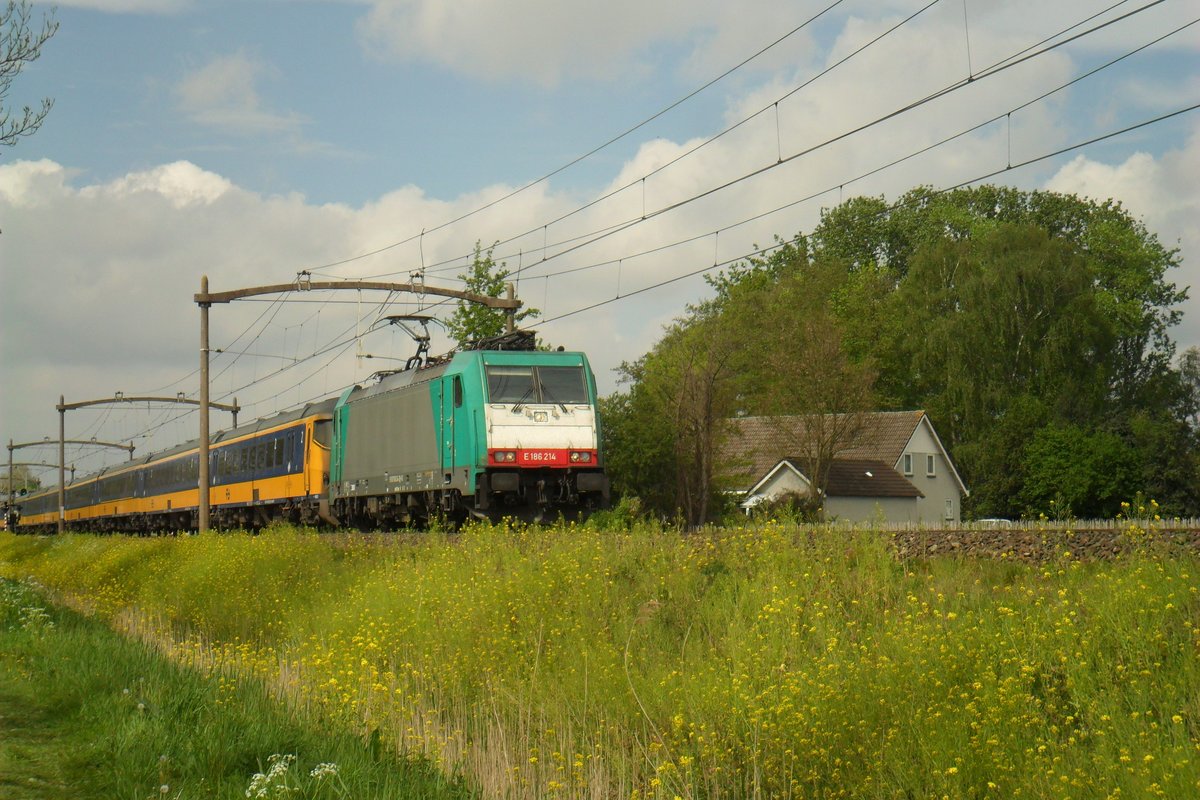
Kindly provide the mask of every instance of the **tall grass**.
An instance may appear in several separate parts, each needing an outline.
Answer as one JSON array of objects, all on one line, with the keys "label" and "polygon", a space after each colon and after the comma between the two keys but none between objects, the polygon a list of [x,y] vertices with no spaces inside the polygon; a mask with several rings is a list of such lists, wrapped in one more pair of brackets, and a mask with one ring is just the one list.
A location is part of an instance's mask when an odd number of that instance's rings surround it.
[{"label": "tall grass", "polygon": [[254,680],[232,680],[224,674],[201,675],[163,659],[140,643],[124,639],[99,622],[53,606],[29,585],[0,580],[0,796],[12,800],[93,799],[168,800],[291,796],[300,800],[333,800],[337,798],[466,798],[471,794],[424,764],[381,756],[348,732],[324,731],[298,722]]},{"label": "tall grass", "polygon": [[173,539],[0,538],[0,570],[11,576],[30,575],[181,658],[213,670],[263,679],[302,714],[463,772],[490,797],[1186,797],[1200,790],[1200,608],[1196,558],[1144,551],[1113,563],[1083,563],[1066,554],[1050,566],[948,559],[903,563],[893,559],[884,536],[863,532],[811,531],[768,525],[692,536],[646,527],[617,532],[580,528],[473,527],[454,537],[323,537],[297,530]]}]

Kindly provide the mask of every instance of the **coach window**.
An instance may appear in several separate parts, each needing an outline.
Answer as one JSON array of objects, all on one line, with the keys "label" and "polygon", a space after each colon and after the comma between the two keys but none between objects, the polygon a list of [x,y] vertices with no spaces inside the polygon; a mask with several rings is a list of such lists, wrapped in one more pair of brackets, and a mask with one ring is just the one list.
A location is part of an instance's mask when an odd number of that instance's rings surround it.
[{"label": "coach window", "polygon": [[[322,447],[328,449],[331,443],[331,431],[332,423],[328,420],[314,421],[313,428],[315,442]],[[293,438],[297,435],[293,433]]]}]

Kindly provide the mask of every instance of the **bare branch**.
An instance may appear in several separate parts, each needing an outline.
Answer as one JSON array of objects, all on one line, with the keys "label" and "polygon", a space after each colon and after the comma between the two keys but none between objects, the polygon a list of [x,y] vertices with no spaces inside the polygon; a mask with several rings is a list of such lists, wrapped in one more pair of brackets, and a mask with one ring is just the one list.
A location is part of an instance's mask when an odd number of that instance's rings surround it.
[{"label": "bare branch", "polygon": [[52,98],[44,98],[38,110],[27,105],[15,114],[7,104],[6,99],[13,83],[24,67],[40,56],[42,47],[58,30],[59,24],[54,18],[53,11],[42,18],[40,30],[31,26],[32,8],[28,0],[9,0],[0,12],[0,146],[12,146],[22,137],[30,135],[40,127],[53,105]]}]

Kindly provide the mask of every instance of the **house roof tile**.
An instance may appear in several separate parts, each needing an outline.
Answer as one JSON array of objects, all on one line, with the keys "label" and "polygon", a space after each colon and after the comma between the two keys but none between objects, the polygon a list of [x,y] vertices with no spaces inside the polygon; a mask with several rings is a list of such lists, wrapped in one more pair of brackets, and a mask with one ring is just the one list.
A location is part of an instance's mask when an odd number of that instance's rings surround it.
[{"label": "house roof tile", "polygon": [[[773,417],[759,416],[730,419],[732,429],[724,441],[720,459],[728,467],[722,476],[737,489],[747,489],[783,458],[785,449],[804,439],[803,417]],[[915,429],[925,415],[923,410],[910,411],[870,412],[864,415],[864,424],[858,436],[835,454],[835,459],[872,460],[882,462],[892,469],[898,462]]]},{"label": "house roof tile", "polygon": [[[827,484],[826,495],[830,497],[924,497],[923,493],[888,464],[878,460],[864,459],[836,459],[831,462]],[[789,459],[798,470],[800,462]]]}]

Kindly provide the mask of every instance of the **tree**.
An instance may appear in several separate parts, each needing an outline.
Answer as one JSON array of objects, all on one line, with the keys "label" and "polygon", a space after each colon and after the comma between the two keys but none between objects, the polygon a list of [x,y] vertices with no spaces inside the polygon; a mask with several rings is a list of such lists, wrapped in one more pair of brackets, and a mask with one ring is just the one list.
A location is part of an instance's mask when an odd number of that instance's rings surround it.
[{"label": "tree", "polygon": [[35,491],[41,487],[40,479],[35,476],[29,467],[17,465],[13,467],[11,478],[7,472],[0,476],[0,500],[7,501],[10,488],[15,494],[23,491]]},{"label": "tree", "polygon": [[832,461],[857,443],[863,431],[866,415],[875,405],[873,390],[875,375],[869,359],[856,359],[846,351],[847,334],[840,312],[856,313],[864,307],[865,285],[851,284],[844,262],[830,259],[809,260],[803,251],[786,252],[786,248],[776,253],[790,262],[786,267],[769,270],[776,282],[763,286],[750,272],[727,289],[723,312],[726,326],[732,326],[740,343],[737,386],[739,407],[744,413],[769,417],[777,434],[769,457],[797,456],[819,499],[826,489]]},{"label": "tree", "polygon": [[1105,431],[1089,431],[1074,425],[1050,424],[1037,431],[1024,451],[1025,482],[1019,496],[1030,515],[1041,513],[1060,518],[1072,516],[1093,518],[1112,517],[1119,513],[1121,501],[1134,496],[1129,490],[1137,471],[1136,456],[1119,436]]},{"label": "tree", "polygon": [[939,422],[939,429],[950,446],[981,436],[1018,395],[1042,397],[1063,420],[1091,419],[1104,408],[1108,397],[1105,367],[1111,362],[1115,337],[1112,323],[1095,295],[1093,275],[1086,262],[1069,243],[1050,238],[1043,230],[1029,225],[999,223],[967,240],[944,240],[918,249],[911,257],[905,279],[892,297],[893,314],[899,322],[898,340],[888,343],[903,352],[904,374],[891,376],[893,391],[909,405],[926,407]]},{"label": "tree", "polygon": [[1050,423],[1119,436],[1133,462],[1128,495],[1141,490],[1160,499],[1173,498],[1178,512],[1200,510],[1200,489],[1195,489],[1194,437],[1180,421],[1195,413],[1195,393],[1186,392],[1188,360],[1172,365],[1175,345],[1168,334],[1188,293],[1168,280],[1180,257],[1113,200],[1100,202],[1050,192],[982,185],[943,193],[921,186],[890,205],[881,198],[856,198],[827,212],[809,237],[814,259],[836,258],[846,263],[851,281],[873,273],[884,287],[889,276],[895,281],[882,314],[868,327],[847,326],[846,348],[855,358],[868,359],[878,369],[877,393],[888,407],[929,409],[973,493],[968,503],[976,513],[1007,516],[1025,510],[1020,496],[1033,463],[1021,455],[1037,431]]},{"label": "tree", "polygon": [[1189,394],[1188,400],[1189,404],[1186,414],[1192,427],[1200,434],[1200,346],[1191,346],[1180,356],[1179,369],[1182,382]]},{"label": "tree", "polygon": [[[1142,492],[1181,514],[1200,514],[1200,354],[1188,352],[1176,362],[1169,332],[1188,293],[1168,280],[1180,257],[1113,201],[1098,202],[1047,192],[981,185],[944,193],[918,187],[890,205],[881,198],[857,198],[826,212],[811,235],[799,236],[710,280],[715,296],[690,310],[628,375],[631,389],[619,413],[648,429],[665,426],[652,440],[682,447],[679,411],[691,406],[778,419],[780,455],[800,456],[815,476],[855,437],[854,415],[861,409],[925,409],[930,413],[971,492],[967,513],[1012,517],[1059,495],[1078,512],[1111,508],[1115,495]],[[1054,483],[1055,448],[1067,449],[1098,470],[1095,453],[1125,459],[1110,469],[1129,485],[1115,488],[1086,471]],[[637,466],[648,481],[666,471],[693,468],[703,449],[684,460],[681,450],[669,459],[660,451]],[[684,390],[694,378],[709,389],[657,406],[650,398]],[[691,437],[720,442],[722,428],[693,425]],[[709,488],[721,489],[718,469]],[[614,470],[622,455],[609,451]]]},{"label": "tree", "polygon": [[1133,454],[1132,465],[1135,471],[1131,477],[1131,486],[1147,498],[1156,500],[1163,514],[1186,516],[1195,516],[1200,509],[1200,432],[1184,418],[1163,411],[1137,410],[1126,419],[1124,424],[1114,430],[1124,441],[1128,442]]},{"label": "tree", "polygon": [[[840,262],[811,264],[802,238],[781,244],[768,258],[751,260],[709,280],[717,295],[688,310],[688,316],[673,323],[647,356],[621,368],[630,390],[611,399],[604,425],[609,432],[609,464],[616,486],[636,494],[662,514],[679,513],[691,524],[704,524],[722,505],[723,494],[733,476],[719,458],[734,415],[765,415],[777,420],[779,455],[800,456],[819,491],[825,488],[830,461],[851,444],[861,428],[863,413],[871,407],[872,369],[846,355],[841,327],[832,299],[846,275]],[[849,293],[838,295],[849,308],[859,308],[861,303]]]},{"label": "tree", "polygon": [[[1042,230],[1048,239],[1071,246],[1085,263],[1094,284],[1091,291],[1115,337],[1105,373],[1110,408],[1118,413],[1137,406],[1141,388],[1171,363],[1174,348],[1167,331],[1180,320],[1179,306],[1187,299],[1187,289],[1179,289],[1166,277],[1179,263],[1179,250],[1166,248],[1115,200],[1100,202],[1047,191],[1025,191],[1010,187],[985,185],[940,193],[927,186],[913,189],[889,206],[882,198],[855,198],[822,214],[822,220],[809,238],[815,253],[846,260],[852,271],[872,266],[883,266],[896,276],[898,286],[905,281],[916,254],[941,246],[971,241],[1002,224],[1029,226]],[[882,395],[902,397],[909,375],[903,360],[878,359]]]},{"label": "tree", "polygon": [[20,113],[14,114],[8,103],[8,95],[13,82],[25,66],[40,56],[42,47],[58,30],[58,22],[53,19],[53,13],[43,18],[40,30],[31,25],[32,10],[28,0],[9,0],[0,14],[0,145],[14,146],[19,138],[30,135],[39,128],[53,105],[51,98],[44,98],[39,111],[26,105]]},{"label": "tree", "polygon": [[676,493],[675,480],[673,430],[663,423],[655,404],[646,400],[642,384],[635,378],[628,377],[640,373],[643,358],[636,362],[623,364],[620,369],[629,388],[600,399],[601,432],[607,471],[610,477],[614,494],[623,497],[637,497],[646,509],[665,514],[673,513]]},{"label": "tree", "polygon": [[[456,309],[446,324],[447,333],[461,346],[469,342],[500,335],[506,331],[507,313],[504,309],[494,309],[474,303],[459,301]],[[493,258],[494,245],[485,252],[477,241],[470,271],[458,275],[465,283],[465,291],[480,295],[500,298],[506,293],[508,280],[512,272],[506,269],[503,262],[497,265]],[[539,316],[541,312],[534,308],[526,308],[515,315],[515,322]]]},{"label": "tree", "polygon": [[635,363],[621,365],[622,380],[630,385],[629,393],[611,400],[609,406],[619,414],[604,421],[609,434],[609,464],[618,486],[639,496],[648,506],[664,515],[680,514],[689,525],[702,525],[709,521],[720,504],[715,459],[736,401],[735,373],[740,344],[731,326],[710,310],[692,309],[693,317],[673,323],[650,353]]}]

